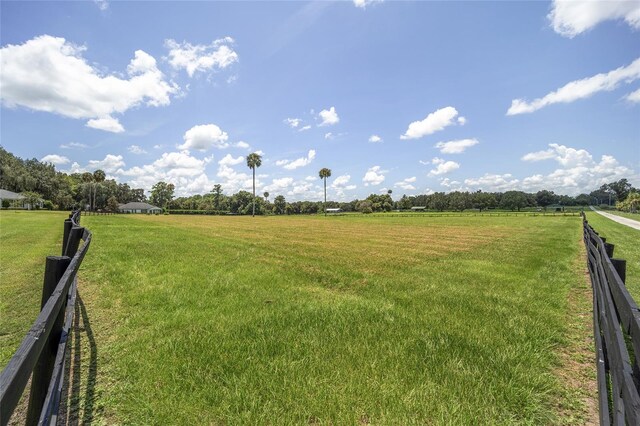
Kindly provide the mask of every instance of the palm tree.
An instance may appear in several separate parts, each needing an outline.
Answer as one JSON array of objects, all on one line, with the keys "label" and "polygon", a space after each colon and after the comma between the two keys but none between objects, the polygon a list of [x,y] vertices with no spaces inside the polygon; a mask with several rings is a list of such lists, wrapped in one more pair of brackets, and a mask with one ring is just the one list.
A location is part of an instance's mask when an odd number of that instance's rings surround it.
[{"label": "palm tree", "polygon": [[97,169],[93,174],[93,184],[94,188],[93,203],[93,208],[95,211],[96,203],[97,187],[97,183],[101,183],[105,181],[106,177],[106,175],[104,171],[100,169]]},{"label": "palm tree", "polygon": [[331,176],[331,170],[327,168],[322,168],[319,172],[319,177],[324,180],[324,212],[326,217],[327,212],[326,207],[326,182],[327,178]]},{"label": "palm tree", "polygon": [[253,205],[252,216],[255,217],[255,169],[261,166],[262,159],[260,155],[256,153],[252,153],[247,156],[246,162],[248,167],[253,170]]},{"label": "palm tree", "polygon": [[89,210],[93,210],[91,209],[92,199],[92,183],[94,179],[94,175],[90,172],[86,172],[82,174],[82,181],[88,186],[89,190]]}]

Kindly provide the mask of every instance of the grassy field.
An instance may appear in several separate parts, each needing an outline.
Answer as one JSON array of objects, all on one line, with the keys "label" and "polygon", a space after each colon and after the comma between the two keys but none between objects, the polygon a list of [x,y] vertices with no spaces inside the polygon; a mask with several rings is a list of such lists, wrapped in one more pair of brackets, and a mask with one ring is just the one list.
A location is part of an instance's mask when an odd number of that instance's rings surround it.
[{"label": "grassy field", "polygon": [[[607,242],[615,245],[614,257],[627,260],[627,276],[626,285],[629,291],[636,301],[640,303],[640,246],[638,243],[640,240],[640,231],[618,223],[591,211],[586,213],[587,219],[593,228],[603,237],[607,239]],[[621,212],[615,212],[616,214]]]},{"label": "grassy field", "polygon": [[42,293],[45,259],[47,255],[61,255],[63,220],[68,217],[68,212],[47,212],[3,211],[0,215],[0,366],[4,366],[17,348],[29,329],[39,312]]},{"label": "grassy field", "polygon": [[[127,215],[82,217],[95,236],[82,269],[69,400],[73,418],[107,424],[544,424],[581,424],[593,415],[593,377],[589,307],[579,218],[573,217],[456,217],[408,219],[388,217],[215,217]],[[5,263],[6,230],[19,228],[16,216],[2,212],[3,265],[2,299],[16,306],[3,278],[19,265]],[[49,238],[55,243],[61,224]],[[39,252],[34,263],[43,265]]]}]

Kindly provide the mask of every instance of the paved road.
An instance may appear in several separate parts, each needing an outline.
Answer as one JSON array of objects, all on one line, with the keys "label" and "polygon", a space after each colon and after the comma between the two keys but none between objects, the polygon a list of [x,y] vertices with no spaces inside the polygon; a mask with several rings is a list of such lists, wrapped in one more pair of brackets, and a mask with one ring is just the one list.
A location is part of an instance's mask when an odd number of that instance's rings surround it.
[{"label": "paved road", "polygon": [[640,222],[635,220],[619,216],[595,209],[593,206],[590,206],[591,210],[614,221],[630,227],[635,229],[640,230]]}]

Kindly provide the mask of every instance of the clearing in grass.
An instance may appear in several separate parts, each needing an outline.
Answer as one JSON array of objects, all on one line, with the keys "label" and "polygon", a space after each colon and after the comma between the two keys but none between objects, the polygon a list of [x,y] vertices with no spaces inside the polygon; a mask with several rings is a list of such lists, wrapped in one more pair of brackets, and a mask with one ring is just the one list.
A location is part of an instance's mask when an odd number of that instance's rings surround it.
[{"label": "clearing in grass", "polygon": [[589,307],[581,248],[581,223],[578,217],[458,217],[417,219],[374,217],[210,217],[128,215],[83,217],[83,224],[91,229],[95,238],[80,273],[80,336],[71,375],[78,376],[68,398],[75,416],[99,422],[130,424],[185,424],[197,419],[198,423],[289,424],[425,424],[584,423],[590,415],[587,390],[594,370],[582,366],[577,385],[560,374],[577,343],[589,340],[588,311],[579,325],[569,320],[576,306]]}]

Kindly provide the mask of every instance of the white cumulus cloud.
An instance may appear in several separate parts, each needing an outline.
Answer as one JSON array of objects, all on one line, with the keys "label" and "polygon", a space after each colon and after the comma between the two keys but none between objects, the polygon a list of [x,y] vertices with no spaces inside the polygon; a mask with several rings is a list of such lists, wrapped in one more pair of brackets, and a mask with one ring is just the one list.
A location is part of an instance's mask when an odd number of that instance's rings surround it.
[{"label": "white cumulus cloud", "polygon": [[551,12],[547,16],[550,21],[554,31],[566,37],[572,38],[594,27],[603,21],[622,19],[635,30],[640,29],[640,2],[636,1],[620,0],[594,1],[592,0],[554,0]]},{"label": "white cumulus cloud", "polygon": [[188,130],[183,136],[184,144],[178,146],[179,149],[184,150],[193,150],[206,151],[213,147],[216,147],[220,149],[226,148],[230,145],[227,143],[228,137],[227,133],[223,131],[215,124],[208,124],[204,125],[197,125]]},{"label": "white cumulus cloud", "polygon": [[340,120],[335,108],[335,107],[331,106],[329,110],[323,109],[319,114],[321,120],[322,120],[319,126],[324,126],[333,125],[337,124]]},{"label": "white cumulus cloud", "polygon": [[404,135],[401,136],[401,139],[415,139],[432,134],[456,123],[455,120],[458,115],[458,111],[453,107],[449,106],[437,110],[427,115],[427,117],[423,120],[410,123]]},{"label": "white cumulus cloud", "polygon": [[365,186],[369,186],[370,185],[375,186],[381,184],[385,180],[385,176],[386,170],[381,170],[381,166],[374,166],[369,168],[365,174],[362,180]]},{"label": "white cumulus cloud", "polygon": [[127,150],[130,152],[137,155],[142,154],[146,154],[147,152],[139,146],[137,145],[132,145],[127,148]]},{"label": "white cumulus cloud", "polygon": [[165,40],[165,47],[169,49],[168,60],[169,64],[176,70],[182,69],[186,70],[187,74],[191,77],[197,72],[211,71],[226,68],[234,63],[238,61],[238,54],[230,47],[235,42],[230,36],[213,41],[210,45],[194,45],[187,42],[179,43],[171,39]]},{"label": "white cumulus cloud", "polygon": [[384,1],[382,0],[353,0],[354,5],[359,8],[364,9],[368,6],[377,3],[381,3]]},{"label": "white cumulus cloud", "polygon": [[125,166],[125,162],[123,161],[123,157],[120,155],[107,154],[103,160],[90,160],[88,164],[88,169],[93,170],[100,169],[108,173],[113,173],[120,168]]},{"label": "white cumulus cloud", "polygon": [[302,119],[296,118],[288,118],[283,121],[287,124],[292,128],[296,128],[302,123]]},{"label": "white cumulus cloud", "polygon": [[639,89],[632,92],[625,96],[625,99],[630,102],[635,103],[640,103],[640,89]]},{"label": "white cumulus cloud", "polygon": [[306,166],[312,162],[316,155],[316,150],[311,149],[306,157],[302,157],[294,160],[280,160],[276,161],[276,165],[284,168],[288,170],[293,170],[302,167]]},{"label": "white cumulus cloud", "polygon": [[524,155],[521,159],[524,161],[533,162],[551,159],[555,160],[564,167],[571,167],[584,166],[593,163],[593,159],[590,153],[583,149],[577,149],[558,144],[553,143],[548,145],[550,148],[546,150],[529,153]]},{"label": "white cumulus cloud", "polygon": [[416,189],[413,183],[415,183],[417,179],[416,177],[411,177],[403,180],[394,184],[394,186],[398,187],[405,190],[414,190]]},{"label": "white cumulus cloud", "polygon": [[273,179],[271,184],[264,186],[262,190],[274,193],[282,193],[294,183],[294,179],[290,177],[281,178]]},{"label": "white cumulus cloud", "polygon": [[237,165],[243,162],[245,157],[241,156],[234,158],[231,154],[227,154],[226,156],[221,159],[218,163],[220,165],[225,165],[230,166]]},{"label": "white cumulus cloud", "polygon": [[[0,95],[4,106],[11,108],[21,106],[34,110],[54,113],[77,119],[91,119],[89,126],[109,131],[119,130],[118,125],[114,125],[112,114],[123,113],[129,109],[140,105],[155,106],[164,106],[170,104],[170,97],[180,92],[178,86],[166,80],[164,74],[157,68],[155,58],[138,49],[127,68],[128,79],[112,74],[106,74],[91,66],[82,56],[87,47],[76,45],[60,37],[42,35],[19,45],[8,45],[0,49],[1,70],[0,77]],[[112,125],[101,125],[102,120],[110,121]]]},{"label": "white cumulus cloud", "polygon": [[115,133],[121,133],[125,131],[124,127],[121,124],[118,119],[110,116],[101,118],[88,120],[86,124],[87,127],[110,132]]},{"label": "white cumulus cloud", "polygon": [[476,139],[472,138],[468,139],[455,140],[443,142],[439,142],[434,146],[439,149],[441,153],[446,154],[452,154],[463,153],[466,149],[476,145],[480,142]]},{"label": "white cumulus cloud", "polygon": [[436,176],[446,174],[451,172],[457,169],[459,169],[460,165],[459,163],[452,161],[447,161],[440,158],[436,157],[432,159],[431,164],[436,165],[436,168],[429,171],[428,176]]},{"label": "white cumulus cloud", "polygon": [[552,190],[558,193],[573,195],[589,192],[603,184],[625,178],[635,185],[640,183],[640,176],[632,170],[622,165],[611,155],[602,155],[599,161],[596,161],[591,153],[583,149],[578,149],[559,144],[549,144],[550,149],[527,154],[521,158],[525,161],[535,161],[552,160],[558,163],[559,167],[548,175],[536,174],[518,180],[510,174],[486,174],[482,177],[465,179],[464,183],[470,187],[480,188],[484,191],[494,191],[521,190],[529,192],[535,192],[543,189]]},{"label": "white cumulus cloud", "polygon": [[510,107],[507,112],[507,115],[514,115],[533,112],[549,105],[560,103],[570,103],[580,99],[585,99],[599,92],[606,91],[612,91],[618,87],[623,83],[630,83],[640,78],[640,57],[627,66],[620,67],[607,73],[601,73],[594,76],[570,82],[558,89],[542,97],[529,102],[523,99],[514,99]]},{"label": "white cumulus cloud", "polygon": [[371,143],[378,143],[383,142],[383,140],[380,136],[373,134],[375,135],[371,135],[368,140]]},{"label": "white cumulus cloud", "polygon": [[40,161],[44,163],[51,163],[55,165],[60,165],[67,164],[71,161],[67,157],[54,154],[50,154],[45,156],[44,156]]}]

